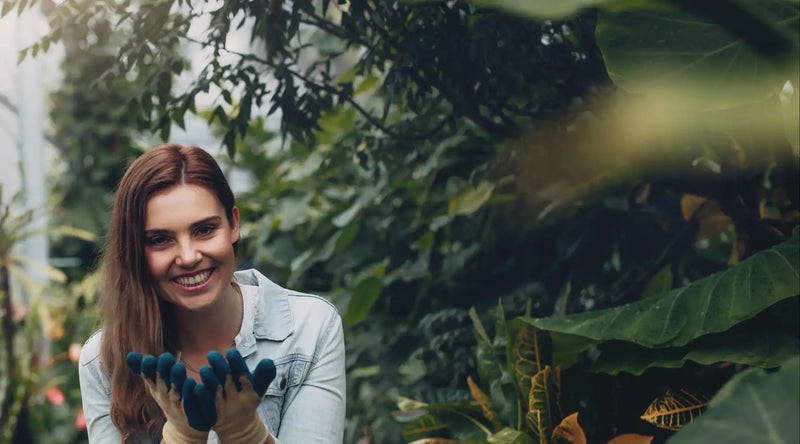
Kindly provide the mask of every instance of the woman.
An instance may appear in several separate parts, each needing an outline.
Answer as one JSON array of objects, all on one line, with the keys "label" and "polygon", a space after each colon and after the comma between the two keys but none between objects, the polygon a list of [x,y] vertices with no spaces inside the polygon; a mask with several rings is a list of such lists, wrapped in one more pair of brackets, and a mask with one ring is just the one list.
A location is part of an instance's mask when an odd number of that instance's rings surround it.
[{"label": "woman", "polygon": [[[103,258],[102,329],[89,338],[82,351],[79,368],[82,399],[90,442],[160,442],[166,421],[164,405],[147,390],[142,378],[127,368],[126,354],[133,352],[158,356],[167,351],[184,364],[189,377],[199,381],[199,371],[209,353],[235,348],[251,370],[265,357],[274,361],[275,375],[257,406],[257,414],[266,429],[265,443],[342,443],[345,400],[344,347],[340,317],[333,306],[321,298],[281,288],[255,270],[237,271],[233,245],[240,237],[239,213],[227,181],[213,158],[200,148],[164,145],[148,151],[133,162],[121,180],[114,203]],[[222,416],[209,433],[189,434],[196,442],[217,442],[216,431],[231,427]]]}]

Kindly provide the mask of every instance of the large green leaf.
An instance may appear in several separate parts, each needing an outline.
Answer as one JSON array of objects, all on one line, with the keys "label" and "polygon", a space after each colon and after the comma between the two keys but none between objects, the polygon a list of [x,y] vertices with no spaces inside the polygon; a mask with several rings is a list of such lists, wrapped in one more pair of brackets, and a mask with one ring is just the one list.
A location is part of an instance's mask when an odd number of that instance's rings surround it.
[{"label": "large green leaf", "polygon": [[800,353],[800,341],[796,335],[758,332],[752,330],[733,333],[726,332],[705,336],[682,347],[659,349],[651,349],[627,342],[613,341],[600,346],[601,353],[592,367],[593,371],[615,374],[626,372],[638,375],[652,367],[679,368],[688,360],[707,365],[720,362],[730,362],[766,368],[777,367],[788,358]]},{"label": "large green leaf", "polygon": [[[682,97],[692,97],[692,103],[684,103],[689,109],[712,109],[757,101],[778,92],[785,82],[794,76],[758,53],[741,39],[727,31],[724,27],[704,17],[695,16],[683,10],[655,11],[632,9],[616,14],[600,13],[596,34],[609,74],[617,85],[631,92],[658,93],[678,89],[692,88],[691,94]],[[751,0],[746,2],[752,10],[764,15],[763,21],[780,33],[797,36],[798,12],[796,4],[782,0]]]},{"label": "large green leaf", "polygon": [[800,413],[800,357],[796,356],[787,361],[776,373],[766,373],[759,369],[749,369],[737,375],[722,388],[709,403],[709,407],[703,415],[684,427],[668,441],[668,444],[676,444],[706,442],[743,443],[800,443],[800,429],[797,424]]},{"label": "large green leaf", "polygon": [[680,347],[701,336],[726,330],[740,322],[750,318],[776,302],[797,295],[800,291],[800,247],[797,227],[792,238],[770,249],[758,253],[728,269],[659,296],[651,297],[634,303],[608,309],[572,315],[524,320],[541,329],[602,340],[619,340],[631,342],[648,347]]}]

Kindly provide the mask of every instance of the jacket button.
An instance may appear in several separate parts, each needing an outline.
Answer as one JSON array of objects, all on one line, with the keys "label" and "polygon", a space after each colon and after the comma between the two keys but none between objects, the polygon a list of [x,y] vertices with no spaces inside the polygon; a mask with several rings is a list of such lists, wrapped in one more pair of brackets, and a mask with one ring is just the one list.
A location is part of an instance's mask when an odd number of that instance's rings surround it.
[{"label": "jacket button", "polygon": [[285,389],[287,384],[287,381],[285,377],[284,376],[281,380],[280,385],[280,389]]}]

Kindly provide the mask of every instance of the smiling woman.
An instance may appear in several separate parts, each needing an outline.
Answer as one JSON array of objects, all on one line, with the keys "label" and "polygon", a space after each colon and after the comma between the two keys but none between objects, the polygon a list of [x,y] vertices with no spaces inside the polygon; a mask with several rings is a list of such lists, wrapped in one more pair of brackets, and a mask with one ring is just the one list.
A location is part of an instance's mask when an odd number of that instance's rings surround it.
[{"label": "smiling woman", "polygon": [[82,398],[90,442],[241,443],[342,443],[345,391],[344,348],[341,320],[334,307],[323,299],[282,288],[254,270],[236,271],[234,247],[240,236],[239,214],[227,181],[213,158],[200,148],[165,145],[150,150],[133,162],[120,182],[113,209],[103,258],[104,286],[102,308],[102,329],[90,337],[83,349],[79,367]]}]

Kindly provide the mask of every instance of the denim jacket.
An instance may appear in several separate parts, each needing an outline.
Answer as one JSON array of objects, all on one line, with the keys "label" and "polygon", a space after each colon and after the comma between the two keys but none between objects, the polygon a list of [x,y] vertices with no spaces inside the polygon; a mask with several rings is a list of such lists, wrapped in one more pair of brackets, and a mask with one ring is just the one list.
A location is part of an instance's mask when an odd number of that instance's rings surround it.
[{"label": "denim jacket", "polygon": [[[345,413],[345,352],[341,320],[334,306],[321,298],[285,289],[272,282],[257,271],[252,269],[235,273],[234,280],[242,287],[243,309],[242,327],[234,342],[252,371],[262,358],[271,358],[276,365],[277,375],[270,385],[258,408],[259,415],[277,444],[342,444]],[[109,415],[111,395],[109,379],[100,360],[101,331],[89,337],[83,348],[79,363],[80,388],[90,443],[119,443],[121,438]],[[143,437],[139,443],[158,443],[158,437]],[[209,444],[218,442],[213,430],[209,435]]]}]

